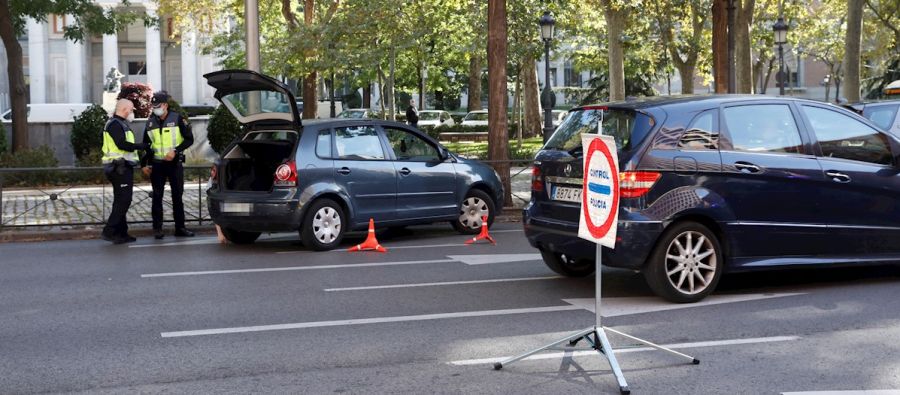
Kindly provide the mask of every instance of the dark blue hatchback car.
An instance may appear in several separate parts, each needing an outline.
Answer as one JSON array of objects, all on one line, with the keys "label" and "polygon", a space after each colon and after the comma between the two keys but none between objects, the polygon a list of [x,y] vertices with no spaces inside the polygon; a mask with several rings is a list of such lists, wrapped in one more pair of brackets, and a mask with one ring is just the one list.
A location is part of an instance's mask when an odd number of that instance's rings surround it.
[{"label": "dark blue hatchback car", "polygon": [[673,302],[699,301],[713,291],[723,272],[790,266],[900,262],[900,139],[843,108],[809,100],[744,96],[692,96],[614,103],[574,109],[535,158],[532,183],[532,198],[524,210],[524,229],[530,244],[540,250],[545,263],[556,272],[570,276],[587,276],[595,271],[594,245],[577,237],[582,177],[581,133],[601,133],[615,137],[620,163],[621,204],[616,248],[603,250],[603,264],[641,271],[653,292]]}]

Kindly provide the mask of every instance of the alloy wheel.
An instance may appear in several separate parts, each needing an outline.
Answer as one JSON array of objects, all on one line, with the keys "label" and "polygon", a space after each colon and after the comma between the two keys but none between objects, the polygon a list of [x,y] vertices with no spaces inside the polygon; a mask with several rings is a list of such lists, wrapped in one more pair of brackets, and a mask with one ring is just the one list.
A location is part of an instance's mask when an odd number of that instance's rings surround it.
[{"label": "alloy wheel", "polygon": [[714,278],[717,270],[717,255],[713,243],[704,235],[695,231],[684,231],[673,239],[666,250],[665,261],[666,276],[671,285],[681,293],[691,295],[703,292],[710,285]]}]

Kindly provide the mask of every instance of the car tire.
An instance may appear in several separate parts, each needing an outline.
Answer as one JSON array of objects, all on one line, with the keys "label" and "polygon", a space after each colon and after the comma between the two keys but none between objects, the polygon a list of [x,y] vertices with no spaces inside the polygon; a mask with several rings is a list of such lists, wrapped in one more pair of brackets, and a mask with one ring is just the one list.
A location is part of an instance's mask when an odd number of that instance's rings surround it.
[{"label": "car tire", "polygon": [[662,235],[653,250],[643,272],[645,280],[653,292],[667,300],[677,303],[692,303],[702,300],[714,290],[721,277],[724,267],[722,248],[716,235],[705,226],[695,222],[681,222],[673,225]]},{"label": "car tire", "polygon": [[462,234],[470,235],[479,233],[481,228],[482,216],[487,214],[488,220],[488,226],[492,226],[495,216],[495,204],[492,198],[488,194],[481,190],[477,189],[471,189],[460,203],[459,208],[458,217],[454,220],[451,223],[455,230]]},{"label": "car tire", "polygon": [[596,266],[595,262],[588,260],[578,260],[567,257],[565,254],[548,251],[541,249],[541,255],[544,263],[554,272],[567,277],[585,277],[590,275],[596,271]]},{"label": "car tire", "polygon": [[225,238],[230,242],[236,244],[252,244],[258,239],[262,232],[252,232],[238,231],[230,228],[222,227],[222,232]]},{"label": "car tire", "polygon": [[330,199],[324,198],[315,201],[311,204],[302,223],[300,233],[301,239],[304,245],[309,248],[316,251],[325,251],[334,249],[340,244],[346,232],[347,221],[342,208],[338,203]]}]

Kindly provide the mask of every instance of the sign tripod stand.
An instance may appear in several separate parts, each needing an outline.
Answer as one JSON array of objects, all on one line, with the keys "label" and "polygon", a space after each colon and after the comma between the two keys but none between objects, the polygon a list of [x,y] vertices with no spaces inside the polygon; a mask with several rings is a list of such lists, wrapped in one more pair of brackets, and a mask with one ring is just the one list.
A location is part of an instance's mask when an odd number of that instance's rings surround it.
[{"label": "sign tripod stand", "polygon": [[[582,212],[579,229],[579,236],[596,243],[595,307],[595,325],[571,334],[550,344],[494,364],[494,369],[499,370],[504,367],[538,353],[549,350],[560,351],[571,351],[580,350],[573,347],[583,340],[590,346],[587,350],[595,350],[602,354],[608,362],[617,381],[621,394],[631,394],[628,385],[616,359],[613,349],[606,335],[608,331],[650,347],[690,360],[694,364],[700,364],[699,359],[601,325],[601,263],[603,245],[614,248],[618,212],[619,188],[618,161],[615,154],[615,143],[611,137],[594,134],[583,134],[583,147],[590,147],[585,151],[584,190],[582,194]],[[565,343],[567,347],[559,347]],[[633,346],[619,349],[639,347]]]}]

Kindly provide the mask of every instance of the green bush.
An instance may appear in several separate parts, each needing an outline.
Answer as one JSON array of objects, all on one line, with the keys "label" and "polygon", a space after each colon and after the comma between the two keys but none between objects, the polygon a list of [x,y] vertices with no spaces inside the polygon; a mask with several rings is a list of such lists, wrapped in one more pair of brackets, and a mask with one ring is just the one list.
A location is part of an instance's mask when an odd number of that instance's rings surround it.
[{"label": "green bush", "polygon": [[224,149],[236,138],[240,136],[243,132],[241,125],[235,117],[223,106],[219,106],[210,118],[208,126],[207,137],[211,147],[218,153],[222,154]]},{"label": "green bush", "polygon": [[[70,142],[77,160],[84,163],[87,159],[92,149],[98,151],[101,149],[103,140],[103,130],[109,118],[108,112],[99,105],[94,104],[77,116],[75,117],[70,136]],[[88,162],[95,165],[100,163],[99,160],[96,162]]]},{"label": "green bush", "polygon": [[[38,148],[22,150],[14,153],[6,153],[0,154],[0,167],[5,168],[54,168],[58,167],[58,161],[54,152],[49,146],[42,146]],[[12,173],[4,175],[4,185],[47,185],[56,182],[57,173],[53,171],[37,171],[33,172]]]},{"label": "green bush", "polygon": [[7,152],[8,150],[8,145],[7,141],[5,128],[3,124],[1,122],[0,125],[0,155]]}]

